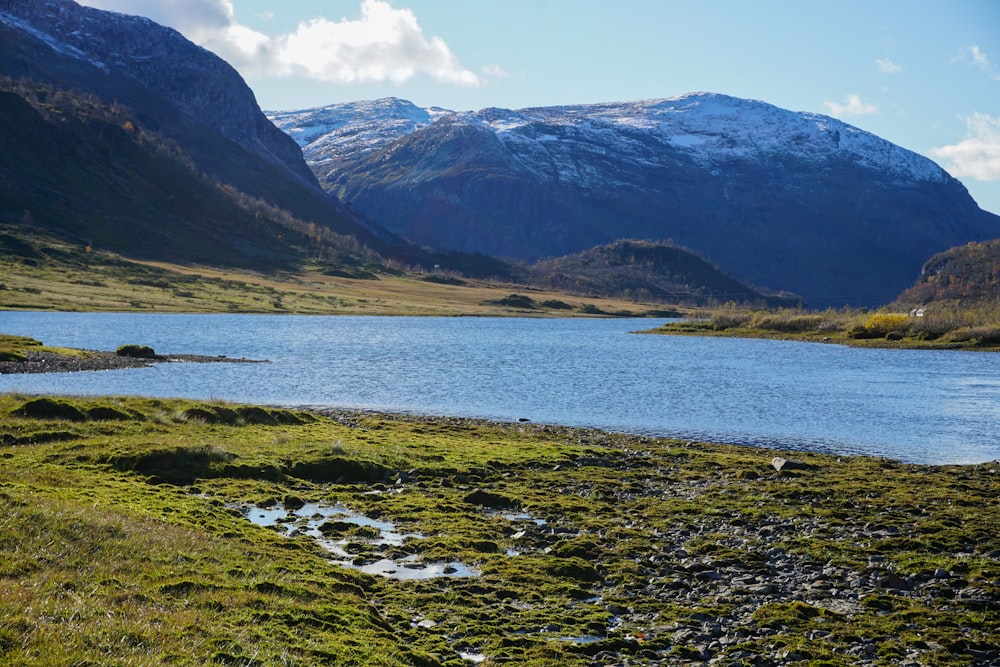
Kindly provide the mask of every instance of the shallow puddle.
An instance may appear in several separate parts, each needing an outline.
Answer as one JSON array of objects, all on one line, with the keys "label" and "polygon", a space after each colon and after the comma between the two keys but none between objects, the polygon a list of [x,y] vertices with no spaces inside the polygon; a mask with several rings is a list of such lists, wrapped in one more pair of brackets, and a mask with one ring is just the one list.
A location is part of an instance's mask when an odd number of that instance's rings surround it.
[{"label": "shallow puddle", "polygon": [[[464,578],[479,576],[478,571],[457,561],[445,563],[420,563],[416,554],[397,560],[384,558],[370,562],[361,562],[346,550],[349,543],[361,543],[373,546],[401,546],[408,539],[416,540],[423,539],[422,535],[414,533],[400,533],[392,522],[372,519],[342,506],[310,503],[293,510],[280,505],[265,508],[253,507],[242,510],[245,517],[257,526],[278,528],[286,536],[305,534],[315,539],[319,545],[335,556],[332,563],[371,574],[401,580],[419,580],[440,577]],[[336,539],[325,534],[319,528],[330,521],[371,529],[378,534],[363,537],[354,534],[348,539]]]}]

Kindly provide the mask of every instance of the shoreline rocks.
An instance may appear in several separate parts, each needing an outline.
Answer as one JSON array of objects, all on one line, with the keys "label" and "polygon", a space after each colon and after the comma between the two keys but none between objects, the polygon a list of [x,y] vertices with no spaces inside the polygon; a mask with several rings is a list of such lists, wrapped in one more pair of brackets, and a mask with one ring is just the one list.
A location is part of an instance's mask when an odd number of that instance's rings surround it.
[{"label": "shoreline rocks", "polygon": [[256,360],[218,356],[179,354],[158,355],[154,358],[122,356],[114,352],[84,350],[78,355],[63,354],[41,351],[29,351],[25,353],[26,361],[8,361],[0,362],[0,375],[13,374],[101,371],[149,367],[158,363],[269,363],[265,360]]}]

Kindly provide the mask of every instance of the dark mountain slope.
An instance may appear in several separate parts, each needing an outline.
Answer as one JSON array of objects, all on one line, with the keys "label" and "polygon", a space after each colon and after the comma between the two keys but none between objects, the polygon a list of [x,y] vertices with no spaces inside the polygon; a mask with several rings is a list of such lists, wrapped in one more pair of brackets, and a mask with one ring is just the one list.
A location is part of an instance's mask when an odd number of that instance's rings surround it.
[{"label": "dark mountain slope", "polygon": [[540,261],[531,267],[532,282],[564,291],[611,295],[643,301],[659,301],[672,304],[702,305],[732,302],[759,307],[792,307],[801,305],[801,300],[791,296],[767,294],[731,277],[690,251],[671,245],[629,240],[622,240],[606,246],[596,247],[574,255]]},{"label": "dark mountain slope", "polygon": [[[422,252],[353,214],[318,186],[294,142],[271,125],[260,111],[249,88],[228,64],[169,29],[146,20],[82,7],[68,0],[0,0],[0,73],[10,77],[4,89],[29,101],[39,114],[8,97],[3,164],[5,179],[0,197],[0,219],[44,225],[48,232],[90,241],[115,251],[168,260],[237,263],[247,266],[302,254],[304,236],[347,236],[385,256],[414,262],[425,258]],[[290,238],[275,237],[290,230],[288,225],[319,228]],[[83,107],[100,109],[92,118]]]},{"label": "dark mountain slope", "polygon": [[[201,176],[175,147],[144,135],[133,121],[85,98],[39,90],[39,95],[60,99],[60,108],[51,107],[44,114],[17,93],[0,91],[0,145],[4,145],[4,159],[0,161],[0,223],[45,232],[97,248],[110,249],[136,257],[265,267],[283,264],[311,249],[305,224],[284,215],[264,210]],[[357,260],[360,249],[350,247]]]},{"label": "dark mountain slope", "polygon": [[[331,132],[321,137],[298,135],[325,188],[396,233],[419,243],[531,260],[570,253],[623,238],[665,239],[695,250],[739,278],[772,289],[800,293],[810,305],[876,305],[889,301],[914,279],[926,257],[957,244],[1000,236],[1000,218],[979,209],[962,185],[929,160],[832,118],[783,110],[761,102],[708,94],[693,94],[671,99],[597,105],[427,114],[424,122],[407,124],[375,113],[357,113],[349,104],[301,113],[314,127],[322,116]],[[417,114],[397,104],[358,103],[390,113]],[[296,133],[295,115],[283,114],[279,121],[286,132]]]}]

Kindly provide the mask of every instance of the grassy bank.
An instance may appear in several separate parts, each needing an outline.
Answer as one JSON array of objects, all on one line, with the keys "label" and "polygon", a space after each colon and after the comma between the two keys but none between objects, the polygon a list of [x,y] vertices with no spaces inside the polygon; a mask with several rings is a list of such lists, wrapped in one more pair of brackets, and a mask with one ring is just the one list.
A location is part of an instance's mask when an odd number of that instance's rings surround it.
[{"label": "grassy bank", "polygon": [[921,314],[884,310],[873,312],[849,309],[818,311],[791,309],[753,311],[736,307],[725,307],[703,311],[697,319],[667,323],[647,333],[779,339],[843,344],[858,347],[925,349],[957,349],[1000,350],[1000,308],[992,304],[985,306],[973,306],[954,304],[939,304],[932,308],[920,309]]},{"label": "grassy bank", "polygon": [[606,315],[643,316],[665,312],[662,305],[638,303],[621,299],[582,296],[515,285],[465,279],[433,274],[331,275],[318,269],[312,271],[259,273],[207,267],[131,261],[105,253],[89,253],[75,246],[45,246],[50,256],[29,259],[0,256],[0,310],[115,311],[213,313],[221,312],[368,315],[581,316]]},{"label": "grassy bank", "polygon": [[[214,403],[130,398],[67,399],[4,395],[0,397],[0,495],[0,665],[307,665],[322,664],[403,665],[523,664],[546,665],[697,663],[724,656],[727,664],[895,665],[912,659],[924,665],[972,665],[1000,650],[1000,521],[997,466],[925,467],[872,459],[785,453],[536,425],[350,413],[322,414]],[[380,544],[375,524],[330,518],[318,530],[348,556],[335,556],[306,531],[305,518],[291,516],[273,528],[254,524],[246,517],[307,502],[392,524],[403,539]],[[455,564],[448,576],[409,580],[367,574],[357,569],[382,558],[418,572],[422,564]],[[779,472],[770,463],[777,454],[796,461]]]}]

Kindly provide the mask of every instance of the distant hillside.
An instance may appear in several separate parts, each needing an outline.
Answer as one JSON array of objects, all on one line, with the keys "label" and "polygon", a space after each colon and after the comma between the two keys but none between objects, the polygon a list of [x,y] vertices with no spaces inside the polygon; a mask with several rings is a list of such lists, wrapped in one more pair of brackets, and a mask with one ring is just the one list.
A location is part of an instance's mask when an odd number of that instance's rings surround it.
[{"label": "distant hillside", "polygon": [[685,305],[705,305],[732,302],[760,307],[801,306],[801,300],[794,296],[766,294],[729,276],[698,255],[673,245],[631,240],[622,240],[609,245],[596,247],[577,254],[538,262],[530,268],[531,282],[566,291],[580,293],[604,294],[641,301],[654,301]]},{"label": "distant hillside", "polygon": [[565,255],[624,238],[670,240],[700,253],[742,281],[802,295],[811,306],[879,305],[891,300],[914,279],[926,258],[953,245],[1000,236],[1000,218],[979,208],[962,185],[930,160],[831,117],[785,110],[762,102],[704,92],[667,99],[588,105],[449,113],[392,99],[338,105],[272,116],[277,124],[297,140],[323,186],[350,205],[404,238],[434,247],[483,252],[528,260]]},{"label": "distant hillside", "polygon": [[120,107],[107,106],[97,98],[34,83],[0,82],[0,145],[5,146],[0,168],[0,223],[16,234],[43,232],[98,249],[109,249],[137,257],[261,267],[280,266],[310,253],[339,265],[376,265],[383,260],[351,237],[308,223],[205,175],[196,168],[185,151],[165,137],[147,132],[136,118]]},{"label": "distant hillside", "polygon": [[950,301],[969,304],[1000,301],[1000,239],[977,243],[969,243],[949,249],[934,256],[926,262],[916,283],[901,293],[896,301],[912,306]]}]

